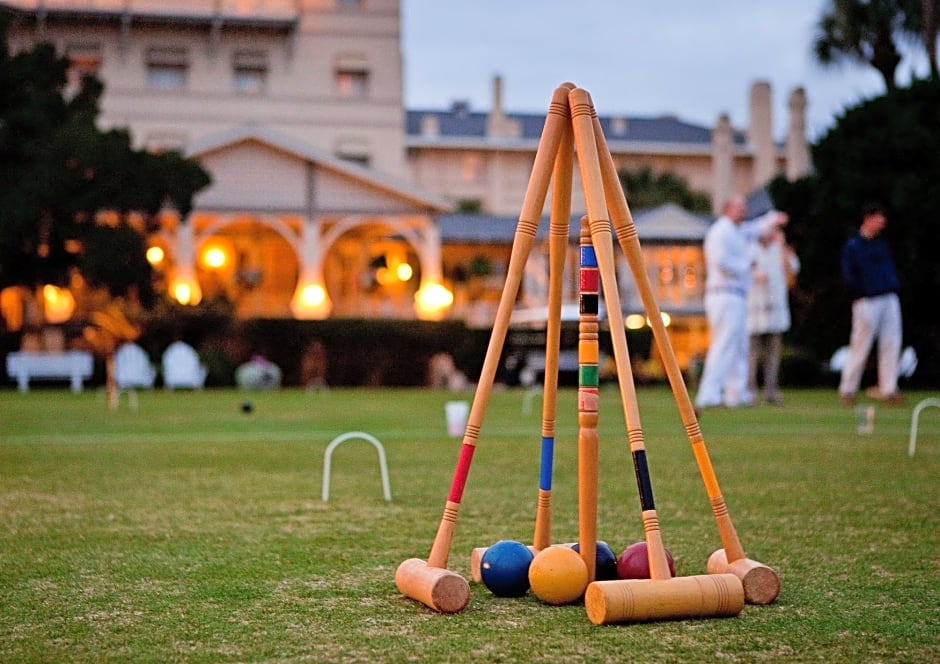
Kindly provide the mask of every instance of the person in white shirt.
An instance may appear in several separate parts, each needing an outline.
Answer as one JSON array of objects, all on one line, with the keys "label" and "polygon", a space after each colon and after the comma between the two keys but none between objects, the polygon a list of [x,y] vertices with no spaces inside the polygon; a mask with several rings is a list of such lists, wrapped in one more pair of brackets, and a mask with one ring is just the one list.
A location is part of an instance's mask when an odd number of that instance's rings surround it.
[{"label": "person in white shirt", "polygon": [[800,262],[794,251],[787,244],[783,231],[778,229],[751,244],[752,274],[752,285],[747,297],[747,325],[749,336],[748,389],[752,397],[756,398],[758,391],[758,368],[762,366],[764,399],[771,404],[778,404],[782,402],[779,386],[779,372],[783,333],[789,329],[791,322],[789,303],[789,282],[800,270]]},{"label": "person in white shirt", "polygon": [[757,218],[746,221],[747,207],[743,196],[734,195],[723,205],[723,213],[712,225],[706,234],[704,245],[706,266],[705,311],[709,327],[710,341],[695,403],[698,409],[724,405],[730,407],[748,405],[754,401],[747,388],[748,332],[746,322],[747,296],[751,283],[751,260],[748,243],[788,223],[788,215],[774,209]]}]

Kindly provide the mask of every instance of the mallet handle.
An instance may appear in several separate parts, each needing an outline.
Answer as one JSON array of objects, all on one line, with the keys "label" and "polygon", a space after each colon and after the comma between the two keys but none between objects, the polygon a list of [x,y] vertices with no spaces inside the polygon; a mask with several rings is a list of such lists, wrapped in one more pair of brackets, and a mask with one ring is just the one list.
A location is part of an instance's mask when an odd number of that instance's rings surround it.
[{"label": "mallet handle", "polygon": [[547,115],[515,232],[505,285],[498,306],[478,385],[474,395],[447,503],[428,558],[428,565],[435,567],[446,567],[459,506],[500,359],[512,312],[541,216],[554,164],[565,126],[569,121],[567,98],[569,87],[562,85],[554,91]]},{"label": "mallet handle", "polygon": [[567,254],[571,199],[573,164],[573,137],[569,121],[563,127],[552,178],[552,193],[549,223],[549,283],[546,337],[546,352],[543,388],[541,459],[538,496],[533,541],[533,547],[538,551],[551,545],[551,499],[558,384],[558,374],[561,328],[561,315],[564,280],[564,270]]},{"label": "mallet handle", "polygon": [[660,352],[669,381],[701,475],[710,501],[722,544],[730,562],[746,556],[735,529],[722,494],[710,459],[696,414],[670,340],[644,264],[641,247],[633,220],[598,118],[592,109],[594,133],[606,197],[606,203],[620,244],[632,272],[651,327]]},{"label": "mallet handle", "polygon": [[635,385],[626,338],[625,328],[617,283],[612,238],[605,200],[604,185],[600,168],[600,160],[593,121],[593,105],[587,91],[575,88],[569,95],[569,99],[581,177],[588,212],[591,241],[594,248],[604,294],[626,428],[634,465],[640,499],[652,579],[667,579],[671,577],[658,523],[646,459],[645,448]]}]

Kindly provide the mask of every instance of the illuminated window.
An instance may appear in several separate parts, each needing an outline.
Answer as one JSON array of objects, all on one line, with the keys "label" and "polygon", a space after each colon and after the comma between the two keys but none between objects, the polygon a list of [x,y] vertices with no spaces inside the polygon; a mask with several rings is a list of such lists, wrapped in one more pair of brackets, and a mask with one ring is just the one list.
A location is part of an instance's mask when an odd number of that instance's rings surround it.
[{"label": "illuminated window", "polygon": [[469,183],[478,182],[482,179],[483,163],[480,155],[471,153],[464,156],[461,165],[461,181]]},{"label": "illuminated window", "polygon": [[345,99],[358,99],[368,97],[369,77],[369,72],[364,69],[337,69],[335,78],[336,90],[338,96]]},{"label": "illuminated window", "polygon": [[233,57],[233,87],[236,93],[243,94],[259,94],[264,93],[268,70],[267,54],[260,51],[236,51]]},{"label": "illuminated window", "polygon": [[67,91],[74,93],[79,89],[82,79],[87,76],[97,76],[101,65],[101,57],[100,46],[96,44],[73,44],[66,47],[66,56],[68,60],[67,81]]},{"label": "illuminated window", "polygon": [[177,47],[154,47],[147,50],[146,58],[146,82],[148,87],[160,90],[177,90],[186,87],[188,71],[188,58],[186,49]]}]

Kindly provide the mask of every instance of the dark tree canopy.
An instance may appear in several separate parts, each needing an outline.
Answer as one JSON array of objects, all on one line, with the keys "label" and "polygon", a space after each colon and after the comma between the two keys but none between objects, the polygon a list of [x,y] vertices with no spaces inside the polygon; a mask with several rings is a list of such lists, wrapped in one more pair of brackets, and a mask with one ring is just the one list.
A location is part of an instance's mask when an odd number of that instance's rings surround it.
[{"label": "dark tree canopy", "polygon": [[[36,286],[42,283],[64,284],[71,269],[76,267],[92,286],[105,287],[117,296],[132,290],[145,296],[151,289],[151,271],[144,257],[143,227],[129,224],[130,213],[152,225],[154,215],[169,202],[185,215],[190,209],[194,194],[209,183],[209,175],[196,163],[176,154],[154,154],[135,149],[126,129],[99,130],[96,123],[103,86],[97,79],[86,77],[73,95],[66,92],[68,62],[48,44],[40,44],[31,50],[12,54],[7,43],[6,16],[0,12],[0,288],[10,285]],[[101,211],[113,212],[119,223],[102,227],[95,221]]]},{"label": "dark tree canopy", "polygon": [[655,173],[648,166],[632,171],[619,171],[619,178],[631,208],[638,210],[657,207],[667,203],[673,203],[690,211],[698,213],[709,213],[711,208],[710,199],[707,194],[692,190],[685,179],[672,173]]},{"label": "dark tree canopy", "polygon": [[902,284],[901,301],[904,320],[904,344],[916,347],[920,362],[915,379],[935,383],[940,379],[940,323],[935,304],[940,287],[937,257],[940,253],[940,130],[940,81],[920,81],[847,110],[833,127],[813,148],[815,176],[792,184],[778,178],[771,188],[776,204],[791,213],[792,220],[788,232],[799,252],[803,264],[794,309],[793,339],[824,357],[848,341],[850,306],[840,272],[841,245],[858,230],[861,207],[868,202],[878,202],[887,209],[888,223],[885,234],[892,247]]}]

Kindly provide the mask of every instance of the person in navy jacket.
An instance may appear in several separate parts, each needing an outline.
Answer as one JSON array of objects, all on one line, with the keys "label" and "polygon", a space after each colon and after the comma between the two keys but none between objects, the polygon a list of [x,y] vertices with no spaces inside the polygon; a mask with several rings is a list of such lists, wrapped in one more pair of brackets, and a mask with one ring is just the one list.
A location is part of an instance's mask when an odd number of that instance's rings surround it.
[{"label": "person in navy jacket", "polygon": [[878,385],[872,396],[888,403],[903,403],[897,387],[899,359],[902,345],[902,316],[898,294],[900,285],[890,246],[882,234],[887,224],[887,218],[883,208],[877,204],[868,204],[863,209],[859,232],[847,241],[842,249],[841,266],[848,293],[852,301],[852,320],[848,352],[842,369],[839,387],[840,400],[846,404],[854,404],[868,357],[877,338],[877,365]]}]

